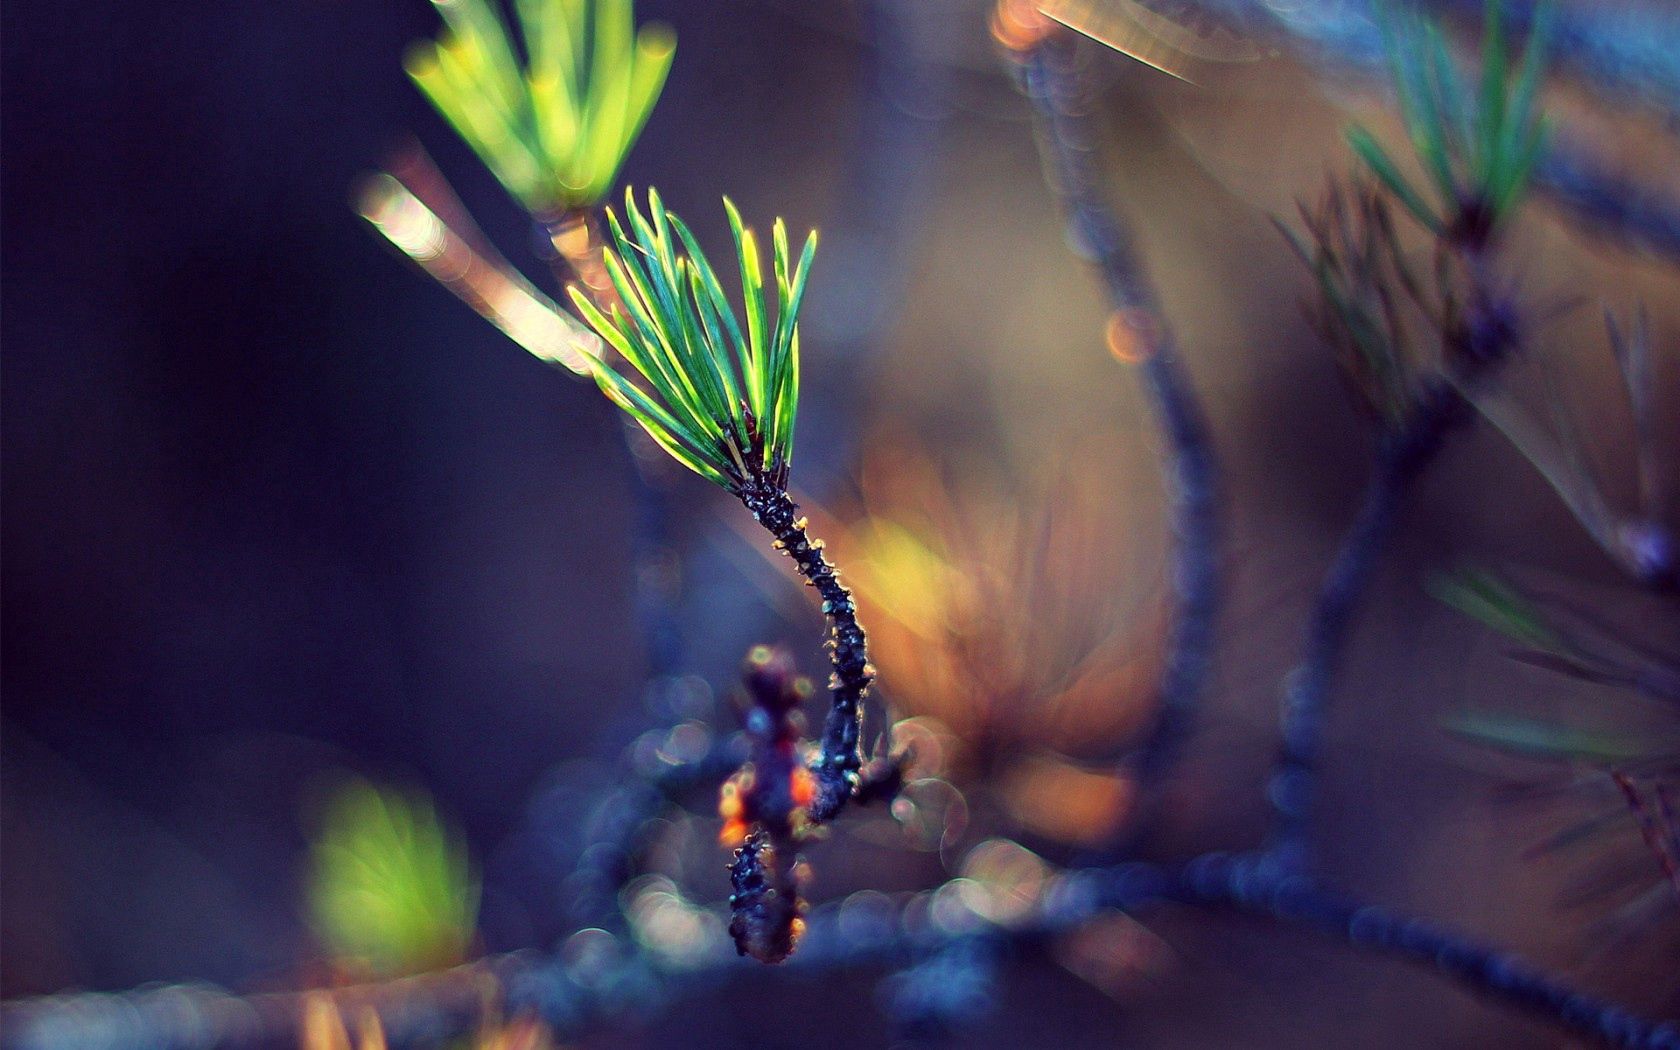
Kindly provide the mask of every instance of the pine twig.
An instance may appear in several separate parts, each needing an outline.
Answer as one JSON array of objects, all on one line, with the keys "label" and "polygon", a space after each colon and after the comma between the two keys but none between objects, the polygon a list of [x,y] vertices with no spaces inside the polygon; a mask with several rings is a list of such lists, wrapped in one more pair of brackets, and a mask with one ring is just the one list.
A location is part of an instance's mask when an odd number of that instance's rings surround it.
[{"label": "pine twig", "polygon": [[831,703],[822,734],[819,754],[813,766],[819,792],[809,808],[811,822],[822,825],[838,815],[859,785],[863,759],[861,752],[861,703],[876,673],[867,660],[867,636],[857,619],[855,602],[823,554],[823,543],[807,535],[808,524],[782,485],[769,478],[760,478],[738,493],[743,503],[763,527],[771,533],[777,546],[792,558],[801,575],[818,591],[829,630],[828,645],[832,662]]},{"label": "pine twig", "polygon": [[1325,715],[1335,674],[1348,641],[1358,604],[1368,587],[1413,485],[1437,454],[1451,433],[1471,420],[1471,409],[1451,384],[1440,377],[1426,383],[1402,421],[1382,439],[1361,504],[1322,583],[1311,612],[1301,659],[1287,678],[1280,717],[1282,736],[1281,750],[1267,791],[1276,815],[1271,848],[1288,867],[1296,868],[1307,860],[1309,819],[1323,747]]},{"label": "pine twig", "polygon": [[[1041,144],[1072,228],[1100,271],[1116,315],[1110,323],[1135,344],[1144,388],[1165,441],[1162,472],[1166,484],[1174,544],[1167,573],[1177,605],[1159,688],[1159,716],[1145,741],[1131,760],[1141,785],[1158,787],[1175,762],[1210,674],[1215,622],[1221,598],[1219,498],[1219,469],[1202,407],[1179,357],[1173,336],[1127,230],[1104,201],[1095,164],[1096,132],[1074,42],[1059,30],[1048,30],[1015,53],[1021,85],[1034,106]],[[1134,835],[1139,828],[1135,821],[1124,833]]]}]

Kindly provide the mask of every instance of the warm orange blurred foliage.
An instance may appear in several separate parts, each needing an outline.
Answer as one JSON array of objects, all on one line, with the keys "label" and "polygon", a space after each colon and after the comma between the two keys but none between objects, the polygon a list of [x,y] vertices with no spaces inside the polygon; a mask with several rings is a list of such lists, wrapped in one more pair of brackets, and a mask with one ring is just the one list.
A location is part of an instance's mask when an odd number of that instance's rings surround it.
[{"label": "warm orange blurred foliage", "polygon": [[[378,1011],[366,1005],[356,1015],[354,1042],[344,1018],[344,1011],[329,992],[314,992],[304,997],[301,1008],[303,1016],[299,1031],[299,1050],[386,1050],[389,1044]],[[548,1028],[540,1021],[529,1017],[503,1021],[495,1011],[487,1011],[477,1031],[468,1039],[451,1044],[474,1050],[559,1050]]]},{"label": "warm orange blurred foliage", "polygon": [[1034,473],[1041,481],[1013,490],[994,476],[953,479],[917,449],[889,440],[866,456],[855,506],[837,513],[805,504],[816,534],[824,536],[857,594],[884,690],[898,715],[934,718],[950,733],[953,746],[943,765],[954,779],[982,781],[1012,819],[1038,834],[1069,843],[1097,839],[1118,824],[1132,802],[1132,786],[1109,767],[1152,718],[1166,616],[1153,573],[1140,582],[1127,568],[1144,560],[1125,556],[1126,537],[1112,528],[1114,499],[1094,473],[1067,462]]}]

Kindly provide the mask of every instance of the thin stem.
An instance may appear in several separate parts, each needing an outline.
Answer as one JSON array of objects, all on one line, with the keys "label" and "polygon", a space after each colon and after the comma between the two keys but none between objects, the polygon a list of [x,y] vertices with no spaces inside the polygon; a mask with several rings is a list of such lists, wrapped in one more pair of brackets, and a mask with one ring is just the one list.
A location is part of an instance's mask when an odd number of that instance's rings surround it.
[{"label": "thin stem", "polygon": [[1670,853],[1674,832],[1672,818],[1658,784],[1657,792],[1658,812],[1653,812],[1646,802],[1637,784],[1624,772],[1612,770],[1611,777],[1624,799],[1637,824],[1644,844],[1656,860],[1665,880],[1673,891],[1677,900],[1680,900],[1680,859]]},{"label": "thin stem", "polygon": [[830,682],[832,697],[820,744],[820,754],[811,768],[817,779],[817,796],[809,808],[810,819],[819,825],[830,820],[842,810],[859,783],[861,765],[861,702],[875,675],[867,659],[867,636],[857,619],[851,592],[840,582],[833,567],[824,559],[822,542],[808,537],[807,523],[783,487],[769,480],[760,480],[741,489],[738,496],[757,521],[772,535],[779,547],[793,559],[801,575],[818,591],[829,628],[828,642],[833,670]]},{"label": "thin stem", "polygon": [[1426,381],[1403,420],[1381,440],[1373,473],[1357,513],[1320,588],[1312,610],[1300,662],[1287,678],[1281,712],[1282,747],[1267,791],[1276,814],[1271,849],[1293,871],[1306,862],[1308,827],[1323,743],[1325,714],[1333,681],[1353,625],[1354,614],[1398,521],[1399,513],[1415,481],[1435,457],[1448,435],[1471,418],[1471,409],[1450,383],[1439,378]]},{"label": "thin stem", "polygon": [[1074,44],[1058,31],[1043,39],[1020,57],[1021,82],[1035,109],[1042,148],[1078,241],[1100,270],[1115,313],[1110,325],[1111,339],[1125,338],[1142,374],[1145,391],[1164,438],[1163,468],[1174,542],[1167,574],[1177,606],[1159,689],[1159,712],[1152,730],[1131,761],[1142,786],[1157,786],[1175,762],[1210,674],[1215,623],[1222,589],[1219,561],[1219,471],[1206,420],[1144,268],[1125,228],[1103,200],[1095,163],[1096,131]]},{"label": "thin stem", "polygon": [[620,301],[604,261],[605,242],[593,211],[586,208],[572,208],[555,215],[537,216],[537,222],[554,254],[551,258],[559,280],[564,286],[570,277],[578,280],[584,293],[605,312],[610,312],[608,307]]}]

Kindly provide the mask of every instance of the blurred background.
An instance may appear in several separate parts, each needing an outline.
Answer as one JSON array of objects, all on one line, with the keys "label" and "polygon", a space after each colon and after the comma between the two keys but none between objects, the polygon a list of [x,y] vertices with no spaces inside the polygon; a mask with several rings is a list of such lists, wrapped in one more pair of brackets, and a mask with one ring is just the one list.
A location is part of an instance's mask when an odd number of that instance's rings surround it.
[{"label": "blurred background", "polygon": [[[350,774],[431,796],[482,885],[473,952],[545,946],[568,930],[563,885],[586,791],[614,782],[617,756],[648,726],[725,705],[741,655],[752,642],[785,642],[819,678],[819,617],[737,523],[734,503],[691,476],[672,480],[682,676],[649,687],[632,570],[635,505],[615,410],[582,382],[518,350],[389,248],[352,209],[356,181],[418,135],[488,233],[516,263],[532,262],[530,222],[406,81],[399,59],[437,20],[421,0],[148,6],[8,3],[3,23],[3,706],[0,721],[0,996],[202,979],[239,990],[298,987],[321,974],[326,951],[310,918],[311,851],[335,788]],[[657,187],[709,245],[724,235],[721,193],[763,228],[775,214],[824,233],[805,314],[806,403],[797,478],[880,639],[884,694],[954,738],[968,801],[1050,853],[1072,848],[1125,801],[1042,776],[1047,756],[1102,757],[1145,720],[1163,588],[1159,450],[1134,378],[1103,346],[1106,304],[1066,238],[1041,174],[1027,107],[1000,67],[977,1],[642,0],[637,16],[676,27],[676,64],[621,181]],[[1262,48],[1189,84],[1112,52],[1096,53],[1112,192],[1136,230],[1226,458],[1231,579],[1217,673],[1155,853],[1253,846],[1263,827],[1279,678],[1293,664],[1305,610],[1364,481],[1371,430],[1299,308],[1309,282],[1270,223],[1349,164],[1338,134],[1350,112],[1382,124],[1382,102],[1336,72]],[[1673,602],[1629,585],[1524,458],[1485,425],[1452,446],[1423,482],[1360,623],[1331,720],[1323,843],[1331,878],[1352,890],[1472,929],[1660,1017],[1680,1013],[1674,909],[1633,938],[1604,926],[1604,896],[1583,895],[1579,859],[1524,853],[1567,822],[1556,798],[1509,791],[1536,767],[1473,747],[1442,729],[1456,711],[1507,704],[1644,733],[1649,713],[1605,701],[1601,688],[1509,662],[1500,639],[1427,595],[1426,577],[1464,562],[1492,565],[1672,654],[1680,629]],[[1555,1046],[1560,1038],[1411,969],[1251,920],[1162,911],[1108,969],[1035,956],[1012,962],[978,1045]],[[1662,394],[1676,389],[1680,291],[1675,266],[1564,222],[1541,203],[1515,231],[1515,277],[1540,323],[1512,379],[1518,395],[1563,404],[1611,494],[1632,502],[1632,436],[1600,314],[1647,305]],[[835,1045],[887,1039],[874,1012],[765,1008],[765,987],[810,995],[811,978],[770,976],[609,1034],[612,1045]],[[1025,613],[987,636],[1070,670],[1003,691],[954,680],[914,629],[949,610],[949,573]],[[876,813],[851,819],[814,851],[815,899],[936,884],[960,858],[939,833],[917,853]],[[1634,101],[1562,84],[1588,142],[1631,175],[1674,186],[1676,139]],[[723,858],[703,813],[667,862],[697,901],[727,895]],[[946,561],[977,553],[1027,560],[1014,576]],[[1671,464],[1680,445],[1673,397],[1658,437]],[[1649,863],[1630,822],[1612,832],[1635,864]],[[1090,818],[1052,820],[1069,798],[1087,799]],[[870,1003],[871,974],[837,986]]]}]

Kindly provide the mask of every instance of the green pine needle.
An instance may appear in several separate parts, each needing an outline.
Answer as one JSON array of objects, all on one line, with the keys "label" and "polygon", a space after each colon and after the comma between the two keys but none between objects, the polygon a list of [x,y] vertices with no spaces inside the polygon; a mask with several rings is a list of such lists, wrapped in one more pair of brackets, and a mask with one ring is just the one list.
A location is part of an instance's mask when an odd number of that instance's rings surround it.
[{"label": "green pine needle", "polygon": [[1370,132],[1360,125],[1351,125],[1344,133],[1349,145],[1377,178],[1413,215],[1425,227],[1437,233],[1442,230],[1442,223],[1419,194],[1399,171],[1398,167]]},{"label": "green pine needle", "polygon": [[1537,720],[1484,712],[1467,712],[1448,720],[1448,729],[1478,743],[1530,758],[1574,762],[1590,765],[1623,766],[1647,760],[1662,754],[1662,744],[1630,735],[1618,736]]},{"label": "green pine needle", "polygon": [[1483,223],[1500,223],[1521,199],[1547,137],[1549,123],[1535,108],[1554,17],[1551,2],[1538,3],[1521,62],[1513,79],[1501,0],[1486,0],[1479,76],[1472,97],[1455,66],[1439,26],[1415,15],[1403,14],[1384,19],[1383,29],[1395,91],[1418,166],[1441,204],[1431,206],[1369,132],[1356,126],[1347,132],[1349,144],[1385,187],[1431,232],[1476,235]]},{"label": "green pine needle", "polygon": [[1570,655],[1575,647],[1549,622],[1534,603],[1503,580],[1489,572],[1473,569],[1465,569],[1453,574],[1440,574],[1429,579],[1428,589],[1435,598],[1515,641],[1557,655]]},{"label": "green pine needle", "polygon": [[792,454],[799,388],[798,314],[817,241],[815,230],[808,235],[797,264],[791,260],[785,224],[777,218],[773,230],[772,289],[767,289],[758,241],[727,197],[723,200],[732,231],[746,321],[744,329],[713,267],[684,222],[664,208],[656,190],[648,190],[648,216],[627,189],[623,222],[610,208],[607,216],[614,247],[604,250],[605,263],[622,307],[611,303],[606,313],[575,286],[569,291],[584,319],[629,365],[629,376],[598,360],[594,372],[602,390],[680,463],[716,484],[737,492],[763,480],[784,486]]},{"label": "green pine needle", "polygon": [[437,40],[416,44],[405,61],[410,77],[514,197],[536,215],[595,205],[606,195],[662,89],[675,49],[675,35],[663,24],[634,29],[631,0],[516,0],[521,48],[517,50],[493,0],[433,0],[447,25]]}]

